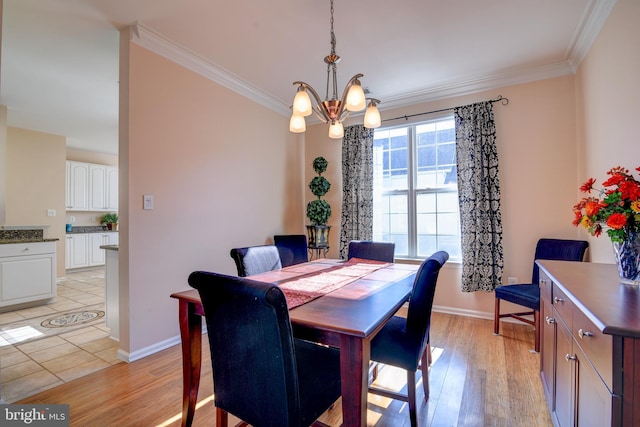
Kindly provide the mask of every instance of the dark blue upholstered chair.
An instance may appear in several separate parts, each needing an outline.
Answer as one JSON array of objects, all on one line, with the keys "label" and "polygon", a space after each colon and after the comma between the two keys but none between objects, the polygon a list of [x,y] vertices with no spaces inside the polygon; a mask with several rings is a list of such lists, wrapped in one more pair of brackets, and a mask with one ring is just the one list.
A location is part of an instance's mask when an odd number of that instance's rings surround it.
[{"label": "dark blue upholstered chair", "polygon": [[397,393],[372,386],[369,387],[369,392],[380,395],[408,402],[411,426],[417,426],[416,404],[416,372],[419,366],[421,370],[425,399],[429,397],[428,361],[430,320],[436,284],[439,272],[449,257],[447,252],[439,251],[423,261],[417,273],[410,298],[407,317],[394,316],[385,325],[379,333],[375,335],[371,342],[371,361],[398,367],[407,370],[407,395]]},{"label": "dark blue upholstered chair", "polygon": [[239,277],[244,277],[282,268],[280,257],[278,249],[275,245],[260,245],[258,246],[235,248],[231,249],[230,255],[236,264]]},{"label": "dark blue upholstered chair", "polygon": [[[538,241],[535,252],[532,278],[532,283],[504,285],[498,286],[495,291],[494,334],[499,334],[500,318],[510,317],[531,325],[535,327],[535,339],[534,348],[535,352],[540,352],[540,291],[538,282],[539,278],[539,270],[535,260],[551,260],[582,261],[588,245],[587,241],[543,238]],[[528,311],[513,313],[500,314],[500,303],[501,299],[528,308]],[[522,317],[533,315],[533,320]]]},{"label": "dark blue upholstered chair", "polygon": [[355,258],[374,260],[393,263],[394,259],[395,244],[392,242],[378,242],[366,240],[353,240],[349,243],[348,252],[348,259]]},{"label": "dark blue upholstered chair", "polygon": [[211,354],[216,412],[216,426],[227,427],[228,412],[253,426],[261,427],[309,426],[341,396],[340,365],[338,350],[293,338],[288,307],[283,293],[276,285],[255,281],[250,279],[199,271],[189,275],[189,284],[199,292],[204,309]]},{"label": "dark blue upholstered chair", "polygon": [[298,235],[274,235],[274,244],[278,249],[280,256],[282,267],[307,262],[308,258],[307,237],[303,234]]}]

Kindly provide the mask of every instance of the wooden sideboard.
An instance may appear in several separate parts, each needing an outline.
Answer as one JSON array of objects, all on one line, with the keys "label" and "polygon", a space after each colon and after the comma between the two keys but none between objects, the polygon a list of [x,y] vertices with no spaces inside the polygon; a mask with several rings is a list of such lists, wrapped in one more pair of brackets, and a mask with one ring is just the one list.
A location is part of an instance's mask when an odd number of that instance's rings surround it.
[{"label": "wooden sideboard", "polygon": [[541,301],[541,345],[540,364],[542,384],[555,427],[580,426],[640,426],[640,291],[638,287],[619,284],[616,265],[578,262],[539,260]]}]

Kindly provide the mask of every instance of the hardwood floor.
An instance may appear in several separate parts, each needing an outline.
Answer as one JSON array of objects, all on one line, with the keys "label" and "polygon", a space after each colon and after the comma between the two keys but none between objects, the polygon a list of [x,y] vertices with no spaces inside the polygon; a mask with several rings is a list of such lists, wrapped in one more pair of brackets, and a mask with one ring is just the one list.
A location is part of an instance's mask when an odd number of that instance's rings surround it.
[{"label": "hardwood floor", "polygon": [[[433,360],[430,375],[430,400],[423,401],[422,386],[418,386],[418,422],[420,426],[551,426],[551,420],[544,398],[539,373],[539,355],[528,351],[533,348],[534,332],[528,325],[503,322],[501,326],[502,336],[494,336],[492,321],[436,313],[432,315],[431,337]],[[145,426],[180,426],[182,382],[180,346],[176,346],[162,352],[130,364],[119,364],[35,395],[16,403],[70,404],[71,426]],[[368,426],[395,427],[409,426],[408,408],[404,403],[369,394]],[[198,407],[193,423],[194,427],[215,425],[211,368],[207,340],[203,339],[203,365]],[[406,377],[404,371],[384,366],[379,375],[378,381],[381,386],[402,388]],[[332,426],[341,426],[341,408],[339,402],[319,419]]]}]

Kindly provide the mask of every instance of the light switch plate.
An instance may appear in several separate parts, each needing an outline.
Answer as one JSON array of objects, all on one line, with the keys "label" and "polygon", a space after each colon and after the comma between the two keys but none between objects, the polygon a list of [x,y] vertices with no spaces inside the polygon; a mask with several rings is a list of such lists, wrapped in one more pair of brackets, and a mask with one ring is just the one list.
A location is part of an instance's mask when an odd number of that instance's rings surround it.
[{"label": "light switch plate", "polygon": [[56,215],[56,210],[54,209],[48,209],[47,212],[47,216],[51,217],[55,217]]},{"label": "light switch plate", "polygon": [[143,209],[146,210],[153,210],[154,206],[154,202],[153,195],[143,195]]}]

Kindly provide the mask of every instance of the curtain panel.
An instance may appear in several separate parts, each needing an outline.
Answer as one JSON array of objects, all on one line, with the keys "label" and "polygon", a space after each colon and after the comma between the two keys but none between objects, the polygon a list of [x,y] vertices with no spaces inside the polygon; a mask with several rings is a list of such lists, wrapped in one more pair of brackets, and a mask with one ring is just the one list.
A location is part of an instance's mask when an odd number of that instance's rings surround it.
[{"label": "curtain panel", "polygon": [[496,144],[496,133],[492,103],[488,101],[454,108],[455,123],[459,205],[461,225],[462,267],[462,292],[492,291],[502,283],[504,265],[502,239],[502,229],[499,174],[498,169],[498,158]]},{"label": "curtain panel", "polygon": [[348,252],[348,245],[351,240],[371,240],[373,233],[373,142],[374,130],[366,128],[362,125],[346,126],[342,144],[342,169],[343,191],[340,237],[340,258],[346,259]]}]

